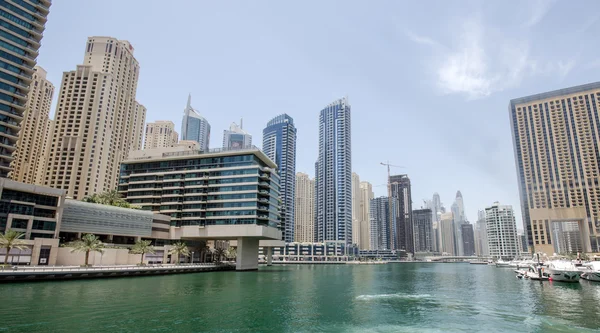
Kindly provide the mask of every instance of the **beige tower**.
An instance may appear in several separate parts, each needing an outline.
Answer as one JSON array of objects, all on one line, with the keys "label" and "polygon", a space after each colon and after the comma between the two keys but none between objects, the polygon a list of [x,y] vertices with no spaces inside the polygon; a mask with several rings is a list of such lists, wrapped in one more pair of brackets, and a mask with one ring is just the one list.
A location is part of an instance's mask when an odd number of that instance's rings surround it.
[{"label": "beige tower", "polygon": [[174,129],[175,124],[171,121],[160,120],[155,122],[146,124],[145,136],[144,143],[144,149],[161,148],[171,147],[178,143],[178,133]]},{"label": "beige tower", "polygon": [[359,242],[360,246],[359,249],[364,250],[370,249],[371,230],[370,221],[370,203],[374,196],[371,183],[364,181],[360,182],[359,191],[360,195],[359,199],[358,216],[360,232],[360,237]]},{"label": "beige tower", "polygon": [[560,251],[557,247],[564,235],[562,231],[565,223],[572,226],[575,221],[584,252],[600,252],[600,153],[598,149],[600,142],[600,82],[569,88],[511,100],[509,108],[521,202],[523,222],[530,246],[537,252],[554,253]]},{"label": "beige tower", "polygon": [[47,72],[39,66],[35,66],[29,91],[17,144],[17,148],[12,166],[11,178],[16,181],[41,185],[43,184],[47,163],[49,127],[50,122],[49,115],[54,91],[54,87],[46,78]]},{"label": "beige tower", "polygon": [[352,186],[352,238],[352,242],[362,249],[361,244],[361,234],[359,214],[360,204],[360,178],[357,173],[353,172],[351,176]]},{"label": "beige tower", "polygon": [[315,181],[306,174],[300,172],[296,174],[295,203],[295,242],[314,242],[314,209],[315,204],[314,199]]},{"label": "beige tower", "polygon": [[450,255],[455,255],[455,246],[454,223],[454,217],[452,212],[448,212],[446,213],[442,213],[441,216],[440,225],[438,229],[440,235],[439,239],[441,240],[440,248],[440,252],[449,254]]},{"label": "beige tower", "polygon": [[45,185],[66,190],[68,196],[79,199],[92,194],[116,189],[118,180],[120,163],[131,150],[140,150],[146,109],[135,100],[139,71],[139,65],[133,54],[133,48],[129,42],[121,41],[111,37],[89,37],[86,46],[83,65],[78,65],[75,71],[64,72],[59,95],[52,135]]}]

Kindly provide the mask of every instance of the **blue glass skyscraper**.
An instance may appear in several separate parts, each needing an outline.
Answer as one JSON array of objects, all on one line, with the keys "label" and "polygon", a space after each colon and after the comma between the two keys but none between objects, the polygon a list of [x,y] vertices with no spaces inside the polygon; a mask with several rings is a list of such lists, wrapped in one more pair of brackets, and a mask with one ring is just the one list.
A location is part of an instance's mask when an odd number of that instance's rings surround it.
[{"label": "blue glass skyscraper", "polygon": [[351,161],[351,108],[346,98],[342,98],[328,105],[320,112],[319,125],[319,153],[316,168],[316,242],[335,241],[348,246],[352,244],[352,197],[351,174],[352,170]]},{"label": "blue glass skyscraper", "polygon": [[198,142],[201,150],[207,152],[209,148],[210,134],[210,123],[196,111],[191,105],[191,96],[189,94],[186,108],[184,110],[184,114],[182,122],[181,136],[182,140],[190,140]]},{"label": "blue glass skyscraper", "polygon": [[295,206],[295,187],[296,173],[295,169],[296,161],[296,146],[297,130],[294,125],[293,118],[286,114],[282,114],[274,118],[267,123],[267,127],[263,131],[263,152],[273,161],[277,164],[280,178],[280,197],[282,201],[282,215],[284,223],[282,227],[282,232],[283,240],[287,242],[294,242]]}]

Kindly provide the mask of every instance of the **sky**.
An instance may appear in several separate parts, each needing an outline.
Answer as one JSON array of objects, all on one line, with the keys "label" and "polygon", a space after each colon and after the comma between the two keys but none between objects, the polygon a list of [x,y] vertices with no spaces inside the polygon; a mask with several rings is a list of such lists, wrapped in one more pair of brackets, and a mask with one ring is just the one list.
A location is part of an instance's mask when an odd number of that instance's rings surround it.
[{"label": "sky", "polygon": [[521,216],[508,109],[510,99],[581,84],[598,81],[600,69],[600,1],[353,1],[349,0],[257,1],[60,0],[53,1],[37,64],[48,70],[48,79],[59,88],[63,72],[73,70],[82,63],[87,36],[110,36],[131,42],[141,67],[137,93],[137,100],[148,108],[147,121],[172,120],[179,131],[188,94],[192,94],[192,105],[212,124],[211,148],[220,147],[224,129],[241,118],[255,145],[262,146],[262,130],[270,119],[282,113],[293,116],[298,131],[296,171],[313,175],[318,151],[318,112],[334,100],[347,96],[352,107],[352,169],[365,181],[372,182],[376,196],[386,195],[386,169],[379,164],[385,161],[405,168],[392,168],[392,173],[408,173],[412,184],[413,208],[418,208],[437,191],[448,210],[458,189],[462,192],[467,218],[474,223],[478,212],[496,201],[514,206],[519,229]]}]

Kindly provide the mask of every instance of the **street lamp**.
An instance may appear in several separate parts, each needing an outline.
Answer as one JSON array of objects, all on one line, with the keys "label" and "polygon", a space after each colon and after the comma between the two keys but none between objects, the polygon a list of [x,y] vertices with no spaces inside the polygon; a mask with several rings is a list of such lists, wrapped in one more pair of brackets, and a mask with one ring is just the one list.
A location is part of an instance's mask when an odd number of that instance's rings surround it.
[{"label": "street lamp", "polygon": [[194,254],[193,250],[191,253],[192,254],[191,259],[191,264],[193,264]]}]

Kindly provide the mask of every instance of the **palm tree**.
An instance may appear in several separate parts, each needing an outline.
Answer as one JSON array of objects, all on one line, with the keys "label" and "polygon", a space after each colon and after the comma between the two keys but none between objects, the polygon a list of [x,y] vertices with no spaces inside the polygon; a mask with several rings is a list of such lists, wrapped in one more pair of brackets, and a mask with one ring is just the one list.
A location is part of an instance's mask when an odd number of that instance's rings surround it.
[{"label": "palm tree", "polygon": [[201,262],[206,262],[206,254],[210,252],[210,248],[206,243],[205,241],[202,241],[200,247],[199,245],[199,250],[201,257]]},{"label": "palm tree", "polygon": [[179,263],[179,259],[181,255],[186,256],[186,257],[190,255],[190,252],[188,247],[185,243],[180,241],[173,244],[172,243],[172,247],[169,251],[170,254],[175,257],[176,264],[178,264]]},{"label": "palm tree", "polygon": [[6,248],[6,253],[4,263],[6,265],[8,261],[9,251],[14,248],[15,249],[23,250],[28,248],[25,241],[20,239],[26,234],[12,230],[7,230],[4,234],[0,234],[0,248]]},{"label": "palm tree", "polygon": [[216,262],[218,263],[220,262],[222,257],[226,255],[225,250],[222,249],[222,248],[218,248],[214,250],[213,255],[213,260],[216,256]]},{"label": "palm tree", "polygon": [[226,256],[229,259],[235,259],[237,254],[237,249],[234,247],[229,247],[227,251]]},{"label": "palm tree", "polygon": [[94,194],[90,196],[85,196],[82,200],[83,202],[96,203],[101,203],[101,200],[98,194]]},{"label": "palm tree", "polygon": [[143,265],[144,255],[147,253],[153,254],[156,252],[155,251],[154,247],[150,245],[152,241],[148,240],[138,240],[134,245],[130,251],[133,254],[141,254],[141,258],[140,265]]},{"label": "palm tree", "polygon": [[77,252],[85,252],[85,266],[88,266],[90,252],[96,252],[103,253],[104,244],[100,240],[98,237],[92,234],[85,234],[81,239],[70,243],[68,246],[73,248],[70,253]]},{"label": "palm tree", "polygon": [[117,190],[110,190],[99,194],[99,197],[103,204],[108,205],[115,206],[119,206],[125,201]]}]

